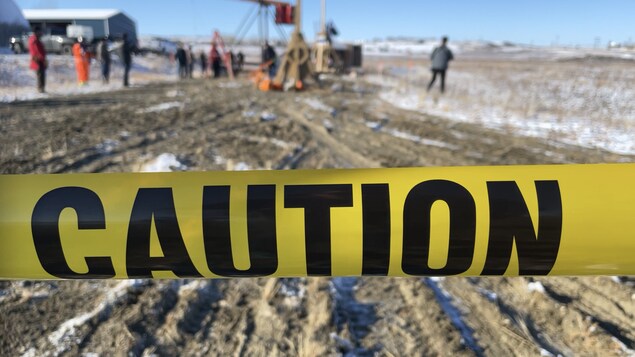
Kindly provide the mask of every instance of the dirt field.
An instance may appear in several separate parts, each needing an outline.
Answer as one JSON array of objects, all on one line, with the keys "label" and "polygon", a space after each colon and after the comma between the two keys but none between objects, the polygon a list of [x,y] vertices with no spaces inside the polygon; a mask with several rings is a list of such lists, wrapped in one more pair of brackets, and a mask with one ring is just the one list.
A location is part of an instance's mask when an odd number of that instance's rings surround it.
[{"label": "dirt field", "polygon": [[[521,356],[560,355],[632,356],[635,352],[635,278],[597,277],[589,278],[425,278],[380,278],[197,280],[171,281],[0,282],[0,356],[128,355],[301,355],[398,356],[402,355]],[[443,119],[394,107],[379,98],[377,87],[360,80],[328,80],[322,88],[300,93],[260,93],[245,82],[193,80],[83,96],[58,97],[0,105],[0,173],[126,172],[143,170],[164,152],[177,156],[179,169],[196,170],[321,168],[624,162],[635,161],[635,157],[579,147]]]}]

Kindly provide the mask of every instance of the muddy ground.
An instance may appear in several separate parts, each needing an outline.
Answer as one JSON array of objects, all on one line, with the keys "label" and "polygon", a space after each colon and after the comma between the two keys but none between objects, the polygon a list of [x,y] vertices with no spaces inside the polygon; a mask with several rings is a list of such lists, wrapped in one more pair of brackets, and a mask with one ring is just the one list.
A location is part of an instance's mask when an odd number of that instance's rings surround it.
[{"label": "muddy ground", "polygon": [[[635,348],[635,279],[612,277],[583,278],[451,278],[441,279],[395,278],[275,279],[84,282],[0,282],[0,356],[132,355],[163,356],[186,355],[376,355],[380,356],[425,355],[495,356],[582,355],[614,356],[632,355]],[[164,152],[177,156],[180,169],[196,170],[321,168],[633,162],[635,157],[520,136],[398,109],[378,99],[378,88],[361,80],[331,80],[305,93],[260,93],[245,81],[195,81],[167,83],[107,93],[0,104],[0,173],[136,172]]]}]

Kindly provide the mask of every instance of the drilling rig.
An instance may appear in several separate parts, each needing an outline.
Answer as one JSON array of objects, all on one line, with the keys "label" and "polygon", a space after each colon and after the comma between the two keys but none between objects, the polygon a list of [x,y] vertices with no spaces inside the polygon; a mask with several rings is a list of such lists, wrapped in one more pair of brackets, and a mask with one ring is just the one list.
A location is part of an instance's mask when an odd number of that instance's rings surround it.
[{"label": "drilling rig", "polygon": [[283,56],[277,72],[272,84],[272,89],[289,89],[294,88],[297,90],[301,90],[305,88],[306,79],[313,76],[314,72],[311,60],[311,51],[304,39],[301,29],[302,24],[301,17],[301,0],[296,0],[294,15],[295,28],[291,36],[286,50]]},{"label": "drilling rig", "polygon": [[326,20],[326,0],[321,0],[321,20],[320,31],[317,36],[313,49],[313,55],[315,59],[315,69],[316,73],[333,73],[343,68],[343,62],[340,56],[333,46],[332,37],[334,33],[334,28],[331,24],[327,25]]},{"label": "drilling rig", "polygon": [[[269,8],[274,6],[276,10],[274,19],[277,25],[284,24],[294,25],[294,29],[288,41],[287,48],[282,56],[274,78],[266,78],[260,73],[253,78],[261,90],[284,90],[292,89],[301,90],[305,88],[307,78],[312,77],[314,73],[313,66],[311,62],[311,51],[304,39],[301,28],[302,24],[301,12],[302,6],[302,0],[297,0],[294,7],[290,3],[271,0],[242,0],[258,4],[259,29],[261,46],[268,41],[269,16],[270,16]],[[239,41],[249,28],[245,26],[251,18],[253,23],[254,15],[247,16],[239,28]],[[271,63],[261,65],[260,72]],[[280,35],[284,35],[283,30]]]}]

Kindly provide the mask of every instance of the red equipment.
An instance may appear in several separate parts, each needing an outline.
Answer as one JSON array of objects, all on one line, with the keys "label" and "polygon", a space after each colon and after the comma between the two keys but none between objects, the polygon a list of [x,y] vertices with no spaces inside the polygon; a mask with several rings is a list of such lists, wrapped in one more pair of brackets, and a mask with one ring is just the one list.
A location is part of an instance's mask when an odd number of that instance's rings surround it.
[{"label": "red equipment", "polygon": [[222,59],[226,67],[229,78],[233,80],[234,78],[233,67],[231,53],[226,50],[224,42],[219,32],[215,30],[212,42],[216,44],[219,51],[222,55]]},{"label": "red equipment", "polygon": [[291,25],[295,23],[294,19],[295,7],[289,4],[276,4],[275,23],[278,24],[291,24]]}]

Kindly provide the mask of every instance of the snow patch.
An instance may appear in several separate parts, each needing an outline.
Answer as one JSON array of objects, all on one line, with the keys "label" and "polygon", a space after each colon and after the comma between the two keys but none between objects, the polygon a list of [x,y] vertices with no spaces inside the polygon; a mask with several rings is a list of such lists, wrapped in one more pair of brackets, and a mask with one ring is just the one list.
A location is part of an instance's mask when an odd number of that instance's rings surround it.
[{"label": "snow patch", "polygon": [[163,103],[156,105],[137,111],[138,114],[148,113],[152,113],[164,111],[174,108],[182,108],[184,104],[180,102],[165,102],[167,103]]},{"label": "snow patch", "polygon": [[323,119],[323,125],[324,127],[329,133],[333,131],[335,127],[333,123],[329,120],[327,119]]},{"label": "snow patch", "polygon": [[218,87],[226,89],[239,88],[245,87],[247,84],[240,82],[234,81],[230,81],[232,82],[223,82],[218,84]]},{"label": "snow patch", "polygon": [[329,113],[332,114],[335,112],[335,109],[323,103],[323,102],[316,98],[305,98],[302,102],[306,104],[310,107],[315,110],[324,111]]},{"label": "snow patch", "polygon": [[179,90],[170,90],[166,92],[166,97],[174,98],[175,97],[183,96],[184,94],[184,92]]},{"label": "snow patch", "polygon": [[634,350],[630,348],[625,344],[617,338],[613,336],[611,338],[620,348],[625,354],[626,356],[631,357],[635,357],[635,350]]},{"label": "snow patch", "polygon": [[395,129],[384,129],[385,132],[395,137],[418,143],[424,145],[428,146],[432,146],[445,149],[454,150],[458,150],[459,148],[458,146],[436,140],[423,138],[419,136],[415,135]]},{"label": "snow patch", "polygon": [[374,131],[376,131],[380,129],[381,127],[381,123],[372,121],[367,121],[366,120],[365,125],[370,128]]},{"label": "snow patch", "polygon": [[117,148],[119,146],[119,142],[115,140],[109,139],[105,139],[102,143],[98,144],[95,148],[100,155],[109,155],[113,153]]},{"label": "snow patch", "polygon": [[460,310],[455,305],[455,299],[442,287],[440,279],[423,278],[423,281],[433,292],[441,308],[450,319],[452,323],[459,331],[462,337],[463,343],[470,349],[480,356],[484,354],[475,337],[474,336],[474,332],[464,321]]},{"label": "snow patch", "polygon": [[234,167],[234,171],[248,171],[251,169],[249,165],[250,164],[248,164],[244,162],[238,162]]},{"label": "snow patch", "polygon": [[263,112],[260,116],[260,120],[264,122],[266,122],[273,121],[277,119],[277,115],[273,113],[269,112]]},{"label": "snow patch", "polygon": [[257,114],[253,111],[243,111],[242,114],[243,117],[248,118],[255,117]]},{"label": "snow patch", "polygon": [[295,146],[294,144],[291,144],[282,140],[274,138],[271,138],[270,141],[273,144],[281,148],[287,149],[288,148]]},{"label": "snow patch", "polygon": [[527,284],[527,288],[529,292],[537,292],[543,294],[545,293],[545,289],[543,285],[543,284],[538,281],[532,281],[534,282],[530,282]]},{"label": "snow patch", "polygon": [[302,278],[281,278],[280,283],[279,293],[283,295],[285,304],[292,307],[299,307],[306,294],[306,279]]},{"label": "snow patch", "polygon": [[556,356],[552,353],[542,348],[540,350],[540,356],[543,357],[554,357]]},{"label": "snow patch", "polygon": [[99,353],[91,352],[83,352],[81,355],[81,357],[100,357]]},{"label": "snow patch", "polygon": [[188,167],[180,162],[174,154],[168,153],[163,153],[154,159],[148,162],[141,167],[140,172],[165,172],[180,171],[184,171],[188,169]]}]

